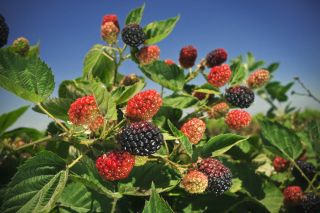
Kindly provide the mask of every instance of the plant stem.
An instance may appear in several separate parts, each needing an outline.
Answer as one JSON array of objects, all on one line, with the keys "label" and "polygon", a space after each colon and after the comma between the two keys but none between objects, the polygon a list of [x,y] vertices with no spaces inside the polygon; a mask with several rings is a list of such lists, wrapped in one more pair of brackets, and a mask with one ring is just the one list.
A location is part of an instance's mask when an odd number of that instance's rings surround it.
[{"label": "plant stem", "polygon": [[311,97],[313,99],[317,102],[320,103],[320,99],[314,96],[310,90],[311,89],[308,89],[300,79],[301,78],[296,77],[296,78],[293,79],[296,80],[300,85],[307,93],[308,94],[299,93],[295,92],[292,94],[295,94],[305,96]]},{"label": "plant stem", "polygon": [[123,61],[127,59],[123,57],[123,54],[127,46],[126,43],[122,49],[118,47],[117,48],[119,55],[119,57],[118,62],[115,62],[115,66],[114,79],[113,86],[115,86],[118,72],[118,69]]},{"label": "plant stem", "polygon": [[309,186],[313,188],[312,183],[309,179],[304,173],[301,169],[296,163],[293,159],[292,161],[294,165],[305,179],[308,183],[308,187]]},{"label": "plant stem", "polygon": [[50,113],[41,105],[41,103],[36,104],[38,105],[41,110],[56,122],[65,132],[68,132],[68,129],[58,120]]},{"label": "plant stem", "polygon": [[112,203],[112,207],[111,212],[112,213],[116,212],[116,207],[118,199],[119,198],[114,198]]},{"label": "plant stem", "polygon": [[308,186],[306,190],[307,191],[309,191],[313,185],[315,181],[316,181],[319,174],[317,173],[313,178],[311,181],[311,182]]},{"label": "plant stem", "polygon": [[83,156],[81,153],[76,159],[69,164],[67,166],[68,169],[72,168],[75,164],[79,162]]},{"label": "plant stem", "polygon": [[52,136],[48,136],[43,138],[42,138],[33,142],[26,144],[15,149],[15,151],[17,151],[31,146],[41,143],[45,142],[50,139],[52,138]]}]

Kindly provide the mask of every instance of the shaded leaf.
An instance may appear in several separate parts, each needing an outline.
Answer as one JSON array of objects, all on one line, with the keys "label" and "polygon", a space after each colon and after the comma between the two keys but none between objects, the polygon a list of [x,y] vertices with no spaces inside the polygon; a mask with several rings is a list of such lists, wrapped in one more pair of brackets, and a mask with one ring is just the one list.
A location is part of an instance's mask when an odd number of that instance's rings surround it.
[{"label": "shaded leaf", "polygon": [[93,80],[91,79],[99,78],[103,83],[110,84],[113,82],[115,69],[115,64],[112,51],[105,46],[99,44],[95,44],[89,51],[84,59],[83,76],[85,78],[88,80]]},{"label": "shaded leaf", "polygon": [[64,170],[65,166],[64,160],[52,152],[42,151],[32,158],[26,161],[18,170],[18,171],[9,184],[5,196],[4,202],[2,206],[2,212],[8,213],[9,212],[48,212],[52,209],[63,190],[68,178],[68,170]]},{"label": "shaded leaf", "polygon": [[152,184],[152,193],[150,197],[149,201],[146,201],[145,206],[142,212],[145,213],[173,213],[173,211],[167,202],[161,198],[159,194],[156,191],[154,184]]},{"label": "shaded leaf", "polygon": [[276,122],[274,122],[267,120],[261,120],[260,122],[264,138],[289,158],[293,160],[297,159],[300,155],[303,150],[302,148],[303,148],[299,138],[294,131],[287,128],[287,127],[283,126]]},{"label": "shaded leaf", "polygon": [[242,136],[229,133],[225,134],[221,134],[214,137],[210,138],[208,142],[203,145],[201,152],[203,156],[211,156],[215,157],[221,155],[226,152],[234,146],[246,140],[249,139]]},{"label": "shaded leaf", "polygon": [[0,115],[0,135],[7,130],[10,126],[14,124],[21,115],[27,110],[29,106],[24,106],[10,112],[6,113]]},{"label": "shaded leaf", "polygon": [[182,146],[186,151],[189,156],[192,156],[193,151],[191,142],[189,140],[183,133],[174,126],[170,120],[168,120],[168,123],[169,127],[171,130],[174,136],[178,137],[180,142],[181,142]]},{"label": "shaded leaf", "polygon": [[163,104],[164,106],[168,106],[180,109],[183,109],[188,108],[194,106],[198,103],[198,100],[194,97],[190,95],[174,94],[171,95],[164,98],[163,99]]},{"label": "shaded leaf", "polygon": [[[69,119],[68,116],[68,111],[73,100],[72,99],[60,98],[51,98],[53,99],[49,99],[44,102],[41,103],[42,106],[51,114],[57,118],[62,120],[66,121]],[[39,106],[35,105],[32,109],[37,112],[44,114],[45,114],[39,107]]]}]

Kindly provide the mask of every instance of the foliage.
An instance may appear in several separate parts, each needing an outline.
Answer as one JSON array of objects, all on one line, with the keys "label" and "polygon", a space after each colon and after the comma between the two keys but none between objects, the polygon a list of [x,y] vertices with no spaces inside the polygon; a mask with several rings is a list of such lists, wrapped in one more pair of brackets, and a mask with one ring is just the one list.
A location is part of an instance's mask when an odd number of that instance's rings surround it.
[{"label": "foliage", "polygon": [[[204,60],[187,72],[177,64],[170,64],[159,59],[144,65],[139,64],[139,50],[118,41],[114,44],[95,44],[88,52],[84,59],[82,73],[79,78],[63,81],[58,87],[58,97],[50,97],[55,85],[52,69],[39,58],[39,45],[32,46],[24,57],[19,55],[10,47],[0,49],[0,86],[23,99],[35,104],[32,109],[53,119],[45,132],[26,127],[9,129],[29,107],[24,106],[10,112],[0,115],[0,166],[5,175],[1,175],[1,212],[169,212],[283,212],[288,211],[283,203],[282,189],[291,184],[299,184],[290,172],[292,168],[297,166],[295,161],[307,155],[308,161],[319,169],[320,161],[320,114],[316,111],[299,112],[289,105],[285,107],[284,113],[278,113],[279,109],[278,103],[288,102],[288,93],[293,85],[292,81],[286,84],[274,80],[274,73],[279,67],[279,63],[272,63],[266,66],[264,61],[255,59],[252,53],[248,53],[246,59],[241,56],[229,61],[232,75],[226,86],[245,85],[249,75],[255,70],[263,68],[271,72],[271,79],[265,86],[258,89],[256,93],[271,105],[267,113],[254,116],[249,127],[238,130],[230,130],[224,121],[224,117],[212,118],[208,113],[215,104],[224,101],[223,89],[214,87],[210,84],[194,85],[192,80],[199,77],[208,78]],[[118,181],[108,181],[99,173],[95,165],[95,160],[108,151],[121,149],[116,139],[118,134],[130,121],[126,116],[125,107],[130,99],[144,89],[149,80],[161,85],[162,106],[150,122],[159,128],[164,138],[164,143],[157,152],[149,156],[135,156],[135,165],[128,177]],[[232,171],[232,187],[220,197],[210,192],[194,195],[188,194],[179,183],[188,169],[194,169],[198,162],[207,157],[215,157]],[[85,125],[71,124],[68,112],[72,103],[77,99],[89,95],[93,96],[97,107],[97,111],[103,120],[103,125],[96,131],[90,129]],[[146,38],[145,45],[154,45],[169,36],[179,20],[180,15],[161,21],[155,21],[148,24],[143,28]],[[191,118],[200,118],[206,123],[206,132],[197,144],[192,144],[186,134],[179,128]],[[123,83],[126,78],[118,69],[127,60],[137,63],[143,77],[138,77],[129,83]],[[145,4],[131,11],[125,20],[125,24],[140,24],[143,16]],[[276,156],[281,156],[289,162],[288,170],[283,173],[276,172],[273,168],[272,161]],[[316,176],[312,181],[300,171],[308,184],[302,185],[304,192],[319,192],[319,183]]]}]

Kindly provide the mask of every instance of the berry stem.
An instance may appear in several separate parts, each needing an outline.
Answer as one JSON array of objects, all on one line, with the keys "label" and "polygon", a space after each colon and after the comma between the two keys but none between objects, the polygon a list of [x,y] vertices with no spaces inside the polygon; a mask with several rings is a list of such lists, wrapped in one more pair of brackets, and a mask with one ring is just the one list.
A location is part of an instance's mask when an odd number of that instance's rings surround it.
[{"label": "berry stem", "polygon": [[72,168],[72,167],[82,159],[83,155],[81,153],[78,157],[69,164],[67,166],[68,169]]},{"label": "berry stem", "polygon": [[319,175],[319,173],[316,173],[308,186],[306,190],[306,191],[310,191],[310,190],[314,183],[317,179]]},{"label": "berry stem", "polygon": [[118,72],[118,69],[123,61],[127,59],[123,57],[123,52],[124,54],[126,47],[127,49],[127,45],[126,44],[122,47],[124,48],[120,48],[117,44],[117,49],[119,54],[119,58],[117,62],[115,62],[115,65],[114,80],[113,84],[115,87],[116,83],[117,76]]},{"label": "berry stem", "polygon": [[36,104],[38,105],[41,110],[56,122],[65,132],[66,132],[70,131],[58,120],[50,113],[41,105],[41,103]]},{"label": "berry stem", "polygon": [[301,174],[305,179],[308,183],[308,187],[309,186],[313,188],[313,184],[312,183],[309,179],[304,173],[294,160],[292,160],[292,161],[294,165]]},{"label": "berry stem", "polygon": [[114,198],[112,202],[112,204],[111,213],[115,213],[116,211],[116,207],[118,199],[119,198]]},{"label": "berry stem", "polygon": [[29,143],[19,147],[20,148],[13,149],[16,151],[32,146],[43,142],[47,142],[46,141],[51,139],[52,137],[53,136],[48,136],[43,138],[42,138],[33,142]]}]

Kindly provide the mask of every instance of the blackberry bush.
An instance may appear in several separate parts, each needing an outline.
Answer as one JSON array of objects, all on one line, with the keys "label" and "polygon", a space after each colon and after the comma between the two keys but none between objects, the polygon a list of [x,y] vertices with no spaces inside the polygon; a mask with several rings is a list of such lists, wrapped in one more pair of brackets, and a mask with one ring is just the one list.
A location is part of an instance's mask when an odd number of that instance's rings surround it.
[{"label": "blackberry bush", "polygon": [[[320,115],[316,113],[303,113],[288,104],[284,106],[293,83],[283,85],[274,79],[278,63],[265,64],[263,60],[255,60],[253,53],[231,59],[226,49],[207,46],[214,51],[206,53],[193,43],[180,49],[172,49],[174,60],[161,57],[166,54],[160,42],[172,33],[180,17],[178,16],[145,24],[149,20],[142,20],[145,4],[129,12],[124,22],[115,14],[107,14],[102,17],[102,24],[97,20],[97,36],[102,38],[101,43],[93,45],[84,58],[83,71],[77,78],[63,81],[56,87],[52,69],[40,57],[40,45],[34,45],[25,38],[12,38],[13,43],[6,46],[9,30],[4,18],[0,15],[0,87],[33,104],[32,110],[50,118],[52,122],[41,131],[27,127],[15,128],[11,126],[29,107],[24,106],[0,115],[0,168],[1,212],[187,212],[317,212],[319,208],[319,161]],[[271,107],[265,114],[253,104],[255,97],[264,99]],[[122,67],[123,63],[131,63],[140,72],[132,73]],[[316,97],[296,78],[311,97]],[[251,111],[259,111],[259,115],[250,115]]]}]

